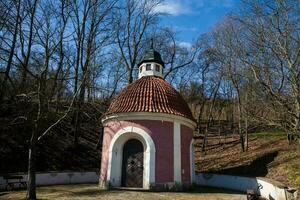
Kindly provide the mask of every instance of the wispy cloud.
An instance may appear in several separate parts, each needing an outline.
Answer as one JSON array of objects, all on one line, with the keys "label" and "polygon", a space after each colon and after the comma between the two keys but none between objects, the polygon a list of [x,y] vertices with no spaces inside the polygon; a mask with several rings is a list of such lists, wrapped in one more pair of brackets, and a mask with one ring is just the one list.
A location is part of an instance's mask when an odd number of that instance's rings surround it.
[{"label": "wispy cloud", "polygon": [[175,16],[185,14],[191,14],[197,12],[199,12],[199,9],[203,9],[203,8],[207,9],[209,8],[210,9],[216,7],[230,7],[234,6],[234,0],[166,0],[166,1],[162,3],[155,8],[155,12],[167,14]]},{"label": "wispy cloud", "polygon": [[186,31],[195,32],[199,30],[195,27],[193,25],[192,27],[180,26],[174,26],[175,30],[177,31],[184,32]]},{"label": "wispy cloud", "polygon": [[190,8],[181,3],[175,0],[170,0],[165,2],[164,2],[159,5],[155,8],[155,12],[159,13],[172,15],[177,16],[177,15],[186,14],[192,11],[188,9]]},{"label": "wispy cloud", "polygon": [[192,46],[193,45],[189,42],[186,42],[182,41],[178,43],[179,45],[180,46],[186,48],[191,48]]}]

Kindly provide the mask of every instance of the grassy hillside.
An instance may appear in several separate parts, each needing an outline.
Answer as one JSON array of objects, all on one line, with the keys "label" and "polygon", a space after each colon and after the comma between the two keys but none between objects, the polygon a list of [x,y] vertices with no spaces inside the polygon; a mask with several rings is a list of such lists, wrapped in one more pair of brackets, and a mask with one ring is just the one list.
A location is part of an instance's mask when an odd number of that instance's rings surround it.
[{"label": "grassy hillside", "polygon": [[260,132],[256,133],[250,134],[249,143],[249,148],[247,152],[241,152],[241,150],[237,135],[228,137],[225,145],[224,137],[221,139],[217,136],[210,135],[208,142],[208,150],[205,156],[201,151],[202,140],[196,140],[196,170],[199,172],[208,172],[226,174],[248,176],[256,176],[267,177],[281,182],[287,185],[300,189],[300,149],[299,145],[288,145],[283,132]]}]

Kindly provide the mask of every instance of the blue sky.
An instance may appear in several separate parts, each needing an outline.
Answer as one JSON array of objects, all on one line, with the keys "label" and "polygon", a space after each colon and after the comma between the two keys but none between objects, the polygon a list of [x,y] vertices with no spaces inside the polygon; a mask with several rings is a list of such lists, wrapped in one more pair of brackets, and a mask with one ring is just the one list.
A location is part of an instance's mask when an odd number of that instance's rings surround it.
[{"label": "blue sky", "polygon": [[162,20],[162,24],[173,27],[179,35],[180,42],[188,44],[202,33],[209,31],[225,14],[237,9],[239,0],[167,0],[155,9],[158,12],[168,14],[161,18]]}]

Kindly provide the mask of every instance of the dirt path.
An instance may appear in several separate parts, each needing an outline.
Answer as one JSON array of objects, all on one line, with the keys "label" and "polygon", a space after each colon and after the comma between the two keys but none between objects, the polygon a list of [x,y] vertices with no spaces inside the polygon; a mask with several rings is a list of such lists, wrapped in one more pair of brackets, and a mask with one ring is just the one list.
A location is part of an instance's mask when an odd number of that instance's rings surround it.
[{"label": "dirt path", "polygon": [[[246,196],[242,194],[235,193],[235,192],[213,189],[208,188],[202,189],[192,192],[187,193],[157,192],[135,191],[114,190],[112,191],[102,191],[94,184],[86,184],[82,185],[65,185],[41,187],[38,188],[38,199],[43,200],[53,200],[51,199],[60,200],[90,200],[94,199],[101,200],[245,200]],[[25,199],[26,191],[14,191],[10,192],[0,192],[0,200],[21,200]]]}]

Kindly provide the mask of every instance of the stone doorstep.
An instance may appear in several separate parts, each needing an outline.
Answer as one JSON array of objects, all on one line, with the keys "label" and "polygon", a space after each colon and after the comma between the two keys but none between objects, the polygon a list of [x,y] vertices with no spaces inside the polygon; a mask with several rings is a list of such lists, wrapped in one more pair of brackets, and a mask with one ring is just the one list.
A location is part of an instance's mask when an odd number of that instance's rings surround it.
[{"label": "stone doorstep", "polygon": [[134,191],[148,191],[150,190],[142,188],[130,187],[110,187],[111,190],[119,190]]}]

